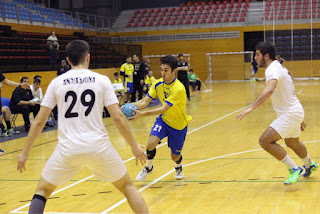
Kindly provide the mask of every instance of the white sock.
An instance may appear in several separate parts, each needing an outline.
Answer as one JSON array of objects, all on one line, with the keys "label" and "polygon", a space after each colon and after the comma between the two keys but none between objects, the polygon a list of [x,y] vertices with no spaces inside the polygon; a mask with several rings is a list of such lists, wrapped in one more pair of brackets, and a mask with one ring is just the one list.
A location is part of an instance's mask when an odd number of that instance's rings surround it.
[{"label": "white sock", "polygon": [[176,168],[178,168],[182,166],[181,162],[180,164],[177,164],[176,162],[175,167]]},{"label": "white sock", "polygon": [[149,160],[147,160],[146,163],[146,167],[150,170],[152,168],[153,164],[153,159]]},{"label": "white sock", "polygon": [[280,161],[287,165],[289,169],[294,168],[292,169],[297,169],[298,167],[291,158],[288,154]]},{"label": "white sock", "polygon": [[310,168],[311,164],[311,160],[308,154],[307,155],[305,158],[301,158],[304,163],[304,164],[306,168]]}]

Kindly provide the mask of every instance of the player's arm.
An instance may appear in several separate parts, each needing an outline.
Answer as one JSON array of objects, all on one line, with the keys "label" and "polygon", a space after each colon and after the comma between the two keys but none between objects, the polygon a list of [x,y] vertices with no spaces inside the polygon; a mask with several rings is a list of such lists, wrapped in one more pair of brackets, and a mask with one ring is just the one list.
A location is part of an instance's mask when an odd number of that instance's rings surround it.
[{"label": "player's arm", "polygon": [[18,87],[20,86],[24,88],[30,88],[30,86],[26,83],[19,83],[9,80],[7,78],[5,79],[1,82],[7,85],[13,86],[14,87]]},{"label": "player's arm", "polygon": [[141,164],[144,165],[146,161],[147,157],[146,155],[140,147],[136,142],[134,138],[127,120],[123,113],[121,111],[118,104],[112,104],[108,106],[106,106],[106,107],[112,118],[114,123],[119,131],[122,137],[124,138],[131,148],[132,152],[136,158],[136,165],[138,165],[138,161],[140,160]]},{"label": "player's arm", "polygon": [[177,68],[178,72],[180,70],[188,71],[189,69],[189,67],[187,66],[181,66],[183,67],[179,67]]},{"label": "player's arm", "polygon": [[270,79],[266,84],[265,88],[262,91],[256,100],[250,107],[239,113],[236,117],[236,119],[242,120],[246,115],[250,113],[255,109],[261,105],[263,103],[272,95],[274,90],[275,90],[278,80],[276,79]]},{"label": "player's arm", "polygon": [[168,103],[164,102],[162,106],[159,108],[154,109],[152,110],[146,111],[140,112],[142,111],[133,110],[136,112],[135,116],[129,118],[129,119],[136,120],[142,117],[153,115],[158,115],[163,114],[171,107]]},{"label": "player's arm", "polygon": [[18,156],[18,159],[17,170],[21,172],[22,174],[23,168],[25,171],[25,164],[28,158],[29,153],[34,143],[39,136],[43,129],[50,114],[52,109],[47,107],[41,106],[40,110],[37,116],[33,122],[32,124],[25,143],[22,153]]},{"label": "player's arm", "polygon": [[147,107],[151,101],[152,100],[149,96],[145,96],[144,98],[136,102],[132,103],[133,104],[138,108],[136,109],[141,109]]}]

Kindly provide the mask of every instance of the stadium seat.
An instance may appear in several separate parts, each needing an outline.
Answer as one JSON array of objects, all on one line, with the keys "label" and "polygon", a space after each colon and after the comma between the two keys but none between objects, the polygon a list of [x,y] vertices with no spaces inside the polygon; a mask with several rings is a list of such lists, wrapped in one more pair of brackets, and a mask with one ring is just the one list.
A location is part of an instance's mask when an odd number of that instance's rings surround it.
[{"label": "stadium seat", "polygon": [[240,14],[240,17],[246,17],[246,12],[245,14],[244,12]]},{"label": "stadium seat", "polygon": [[222,2],[224,3],[222,4],[226,4],[230,3],[226,0]]},{"label": "stadium seat", "polygon": [[191,10],[193,11],[197,11],[198,9],[198,8],[194,6],[194,8],[193,6]]},{"label": "stadium seat", "polygon": [[131,27],[131,24],[129,22],[126,26],[127,28]]},{"label": "stadium seat", "polygon": [[177,24],[179,25],[183,25],[184,23],[184,22],[180,20]]},{"label": "stadium seat", "polygon": [[286,18],[287,19],[291,19],[293,17],[291,15],[287,15]]},{"label": "stadium seat", "polygon": [[138,27],[139,25],[140,24],[136,23],[132,26],[134,27]]},{"label": "stadium seat", "polygon": [[313,15],[309,15],[309,18],[315,18],[315,14],[311,14]]},{"label": "stadium seat", "polygon": [[223,5],[219,8],[222,9],[226,9],[228,7],[225,5]]},{"label": "stadium seat", "polygon": [[243,3],[243,0],[238,0],[238,3]]},{"label": "stadium seat", "polygon": [[213,8],[213,9],[218,10],[219,9],[219,5],[215,5]]},{"label": "stadium seat", "polygon": [[199,6],[201,4],[199,2],[195,2],[194,5],[195,6]]},{"label": "stadium seat", "polygon": [[234,7],[234,5],[233,4],[229,4],[228,8],[231,9],[235,8]]},{"label": "stadium seat", "polygon": [[208,19],[208,15],[203,15],[202,19]]},{"label": "stadium seat", "polygon": [[200,6],[199,9],[200,11],[205,10],[205,7],[204,6]]},{"label": "stadium seat", "polygon": [[176,21],[172,21],[171,20],[170,25],[176,25]]},{"label": "stadium seat", "polygon": [[200,23],[202,24],[206,24],[206,19],[202,19]]},{"label": "stadium seat", "polygon": [[216,18],[216,23],[221,23],[221,19],[219,17],[217,20]]},{"label": "stadium seat", "polygon": [[180,7],[185,7],[185,3],[180,3]]},{"label": "stadium seat", "polygon": [[167,25],[170,24],[166,21],[165,21],[161,24],[163,25]]},{"label": "stadium seat", "polygon": [[225,18],[230,18],[231,16],[231,14],[225,14]]},{"label": "stadium seat", "polygon": [[239,17],[239,14],[238,13],[234,13],[232,17]]},{"label": "stadium seat", "polygon": [[155,24],[153,22],[149,22],[148,25],[149,26],[153,26]]},{"label": "stadium seat", "polygon": [[190,7],[186,7],[185,6],[184,11],[190,11]]},{"label": "stadium seat", "polygon": [[197,20],[195,20],[191,23],[194,24],[198,24],[200,22]]},{"label": "stadium seat", "polygon": [[[177,10],[174,8],[172,8],[168,11],[171,12],[175,12]],[[161,12],[161,8],[160,11],[158,12]]]},{"label": "stadium seat", "polygon": [[207,4],[204,0],[201,4],[202,6],[206,6]]},{"label": "stadium seat", "polygon": [[185,20],[187,18],[185,16],[181,16],[180,19],[181,20]]},{"label": "stadium seat", "polygon": [[140,24],[140,27],[145,27],[146,25],[146,23],[144,22]]},{"label": "stadium seat", "polygon": [[135,13],[135,14],[139,14],[140,12],[140,10],[136,10]]},{"label": "stadium seat", "polygon": [[225,16],[222,14],[220,14],[216,17],[219,18],[223,18]]},{"label": "stadium seat", "polygon": [[214,23],[214,19],[210,19],[209,18],[208,23]]},{"label": "stadium seat", "polygon": [[233,13],[233,9],[229,9],[228,8],[227,13]]},{"label": "stadium seat", "polygon": [[198,11],[197,11],[196,15],[202,15],[204,13],[200,10]]},{"label": "stadium seat", "polygon": [[183,11],[183,9],[184,8],[180,7],[176,10],[179,11]]},{"label": "stadium seat", "polygon": [[147,13],[147,10],[143,10],[142,13]]},{"label": "stadium seat", "polygon": [[149,18],[146,18],[142,21],[144,22],[148,22],[149,20]]},{"label": "stadium seat", "polygon": [[209,15],[210,13],[210,11],[209,10],[205,10],[204,13],[204,14]]},{"label": "stadium seat", "polygon": [[210,19],[213,19],[217,17],[215,16],[217,15],[213,14],[211,16],[210,14]]},{"label": "stadium seat", "polygon": [[192,2],[188,2],[187,5],[187,7],[191,7],[193,5]]},{"label": "stadium seat", "polygon": [[187,16],[189,17],[186,19],[191,20],[193,19],[193,16]]},{"label": "stadium seat", "polygon": [[171,19],[171,17],[167,16],[165,19],[165,21],[170,21]]},{"label": "stadium seat", "polygon": [[201,18],[198,14],[196,17],[195,15],[195,19],[198,20]]},{"label": "stadium seat", "polygon": [[220,5],[221,3],[221,1],[216,1],[216,5]]},{"label": "stadium seat", "polygon": [[159,17],[158,20],[159,21],[163,21],[165,19],[163,17]]},{"label": "stadium seat", "polygon": [[152,9],[147,12],[149,13],[154,13],[154,9]]},{"label": "stadium seat", "polygon": [[182,15],[187,16],[188,15],[188,11],[184,11],[182,14]]},{"label": "stadium seat", "polygon": [[243,12],[248,12],[248,9],[247,8],[243,8],[242,11]]},{"label": "stadium seat", "polygon": [[164,8],[163,11],[164,12],[168,12],[169,11],[168,8]]},{"label": "stadium seat", "polygon": [[294,19],[300,19],[300,16],[298,15],[294,15]]},{"label": "stadium seat", "polygon": [[214,5],[214,2],[213,1],[209,1],[208,4],[209,5]]},{"label": "stadium seat", "polygon": [[195,15],[195,11],[192,11],[188,14],[191,15]]},{"label": "stadium seat", "polygon": [[212,10],[212,6],[211,5],[207,5],[205,9],[208,10]]},{"label": "stadium seat", "polygon": [[156,26],[160,26],[161,24],[161,22],[158,22],[154,25]]},{"label": "stadium seat", "polygon": [[185,24],[191,24],[191,20],[187,20],[186,19]]},{"label": "stadium seat", "polygon": [[[156,13],[160,13],[161,11],[160,7],[159,9],[156,10]],[[171,8],[174,9],[175,12],[175,8]]]},{"label": "stadium seat", "polygon": [[178,20],[180,18],[178,16],[174,16],[173,19],[174,20]]},{"label": "stadium seat", "polygon": [[173,14],[176,16],[180,16],[181,13],[178,11]]},{"label": "stadium seat", "polygon": [[308,17],[308,15],[306,14],[304,14],[300,17],[303,19],[307,19]]}]

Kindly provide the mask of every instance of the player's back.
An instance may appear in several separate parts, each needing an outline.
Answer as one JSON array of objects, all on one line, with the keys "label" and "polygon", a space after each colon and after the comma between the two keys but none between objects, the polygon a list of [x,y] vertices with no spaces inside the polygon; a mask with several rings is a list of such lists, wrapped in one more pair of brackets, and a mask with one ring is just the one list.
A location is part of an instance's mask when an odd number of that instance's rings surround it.
[{"label": "player's back", "polygon": [[54,89],[54,92],[49,91],[48,93],[53,94],[55,101],[58,106],[58,132],[59,148],[64,152],[74,154],[92,152],[96,152],[106,148],[110,144],[108,134],[104,126],[102,118],[103,107],[111,104],[118,103],[111,83],[108,77],[99,74],[86,69],[82,70],[71,70],[53,80],[50,84]]}]

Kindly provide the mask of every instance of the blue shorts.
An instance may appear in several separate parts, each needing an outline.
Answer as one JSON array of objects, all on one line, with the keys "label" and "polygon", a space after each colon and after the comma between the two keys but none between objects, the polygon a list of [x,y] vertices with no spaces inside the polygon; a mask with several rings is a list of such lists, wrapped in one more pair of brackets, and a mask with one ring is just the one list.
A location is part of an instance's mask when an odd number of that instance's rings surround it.
[{"label": "blue shorts", "polygon": [[254,69],[253,70],[255,74],[256,74],[258,70],[258,68]]},{"label": "blue shorts", "polygon": [[133,82],[125,82],[125,88],[126,90],[124,91],[132,93],[134,91],[133,88],[134,87]]},{"label": "blue shorts", "polygon": [[153,135],[159,137],[161,141],[163,138],[168,137],[168,146],[171,150],[173,154],[178,155],[180,155],[181,152],[183,147],[187,132],[187,125],[184,129],[180,130],[175,129],[169,126],[162,120],[161,116],[158,116],[156,120],[153,127],[152,127],[150,135]]}]

